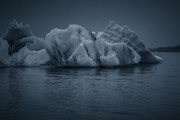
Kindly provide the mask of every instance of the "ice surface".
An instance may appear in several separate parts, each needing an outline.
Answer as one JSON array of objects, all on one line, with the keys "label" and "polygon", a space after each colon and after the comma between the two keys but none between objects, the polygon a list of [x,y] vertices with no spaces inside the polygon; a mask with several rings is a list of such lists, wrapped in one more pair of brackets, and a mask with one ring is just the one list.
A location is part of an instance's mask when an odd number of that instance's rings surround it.
[{"label": "ice surface", "polygon": [[[81,66],[94,66],[93,63],[93,58],[97,56],[95,56],[95,51],[91,48],[89,48],[94,46],[93,41],[94,41],[94,37],[93,37],[91,32],[88,31],[84,28],[78,25],[70,25],[67,29],[63,30],[59,29],[56,28],[52,30],[47,34],[45,39],[46,43],[46,49],[52,61],[55,65],[62,66],[76,66],[74,65]],[[89,53],[88,51],[89,49]]]},{"label": "ice surface", "polygon": [[9,65],[10,63],[10,58],[8,53],[8,49],[9,47],[8,42],[0,37],[0,65]]},{"label": "ice surface", "polygon": [[9,65],[14,66],[38,66],[44,64],[46,64],[49,60],[49,56],[47,54],[45,49],[44,49],[37,51],[33,51],[28,49],[26,45],[25,47],[23,47],[20,51],[16,53],[12,56],[11,57],[11,64]]},{"label": "ice surface", "polygon": [[110,23],[103,32],[96,33],[89,31],[83,27],[75,24],[71,25],[66,29],[62,29],[54,28],[46,35],[45,40],[41,38],[35,37],[29,25],[25,25],[14,20],[9,24],[6,33],[4,37],[0,38],[0,65],[9,66],[38,66],[43,64],[50,63],[56,66],[69,67],[111,67],[143,63],[152,63],[159,62],[163,59],[151,53],[149,49],[145,45],[143,42],[134,31],[130,30],[130,28],[126,26],[121,26],[113,22]]}]

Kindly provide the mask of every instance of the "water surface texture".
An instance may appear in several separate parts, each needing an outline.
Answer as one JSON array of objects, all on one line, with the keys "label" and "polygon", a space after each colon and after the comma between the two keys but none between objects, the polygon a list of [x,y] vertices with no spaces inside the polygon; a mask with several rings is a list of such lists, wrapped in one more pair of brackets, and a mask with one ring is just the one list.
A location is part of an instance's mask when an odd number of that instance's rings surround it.
[{"label": "water surface texture", "polygon": [[0,67],[0,120],[145,120],[164,120],[166,119],[179,120],[180,118],[180,53],[158,53],[165,60],[160,64],[148,64],[129,67],[125,67],[117,69],[108,68],[104,69],[91,69],[59,68],[50,66],[32,67]]}]

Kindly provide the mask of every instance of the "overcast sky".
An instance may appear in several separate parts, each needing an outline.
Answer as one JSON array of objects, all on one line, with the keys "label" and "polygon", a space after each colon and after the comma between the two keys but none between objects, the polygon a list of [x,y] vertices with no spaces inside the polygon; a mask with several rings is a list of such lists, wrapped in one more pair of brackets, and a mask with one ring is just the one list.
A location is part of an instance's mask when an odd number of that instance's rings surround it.
[{"label": "overcast sky", "polygon": [[32,30],[36,36],[43,37],[53,28],[60,28],[64,29],[70,24],[78,24],[83,26],[89,30],[97,32],[99,31],[103,31],[108,24],[110,20],[114,20],[117,23],[121,25],[127,25],[133,30],[137,32],[140,38],[144,40],[148,47],[166,46],[180,44],[180,3],[176,0],[168,0],[170,1],[163,0],[159,0],[157,3],[157,0],[120,0],[38,0],[0,0],[0,35],[3,35],[9,22],[13,19],[27,23],[31,25]]}]

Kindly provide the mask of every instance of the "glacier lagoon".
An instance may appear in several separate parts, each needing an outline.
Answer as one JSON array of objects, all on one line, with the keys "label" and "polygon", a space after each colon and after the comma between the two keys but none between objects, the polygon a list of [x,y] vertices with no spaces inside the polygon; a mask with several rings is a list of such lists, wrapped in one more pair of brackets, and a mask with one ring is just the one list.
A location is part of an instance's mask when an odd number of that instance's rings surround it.
[{"label": "glacier lagoon", "polygon": [[4,36],[0,37],[0,79],[0,119],[11,120],[17,119],[18,120],[37,120],[41,119],[46,120],[70,120],[74,119],[83,120],[104,120],[117,119],[130,120],[149,119],[178,118],[179,104],[179,97],[178,93],[179,89],[178,61],[180,60],[179,54],[153,53],[148,49],[136,32],[132,30],[127,26],[121,26],[111,21],[102,32],[95,33],[79,25],[70,25],[65,29],[54,28],[43,38],[36,37],[28,24],[19,23],[14,19],[8,26]]},{"label": "glacier lagoon", "polygon": [[164,59],[162,63],[158,64],[143,64],[120,68],[108,69],[93,68],[89,69],[82,68],[80,69],[65,69],[53,66],[27,67],[0,67],[0,119],[3,120],[74,120],[120,120],[118,119],[127,120],[152,120],[167,119],[180,120],[180,73],[179,75],[180,67],[180,53],[157,53],[157,55],[162,56]]}]

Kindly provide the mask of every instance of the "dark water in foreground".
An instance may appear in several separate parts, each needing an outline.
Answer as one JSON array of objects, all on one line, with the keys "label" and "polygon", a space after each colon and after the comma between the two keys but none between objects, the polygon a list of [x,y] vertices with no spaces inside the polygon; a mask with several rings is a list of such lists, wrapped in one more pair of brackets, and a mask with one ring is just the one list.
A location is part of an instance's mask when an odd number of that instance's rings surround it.
[{"label": "dark water in foreground", "polygon": [[16,68],[14,67],[0,68],[0,120],[167,120],[165,119],[174,120],[180,120],[180,53],[162,53],[158,55],[163,56],[164,60],[162,64],[150,65],[142,65],[117,69],[66,69],[43,66],[41,67],[20,67]]}]

